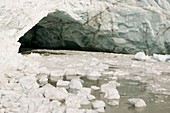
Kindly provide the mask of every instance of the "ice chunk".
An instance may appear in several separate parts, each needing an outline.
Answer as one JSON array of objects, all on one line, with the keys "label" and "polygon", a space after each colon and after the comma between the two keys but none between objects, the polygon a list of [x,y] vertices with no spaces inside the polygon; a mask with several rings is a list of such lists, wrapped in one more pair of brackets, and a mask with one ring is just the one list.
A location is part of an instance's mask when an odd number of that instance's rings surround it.
[{"label": "ice chunk", "polygon": [[111,82],[101,85],[101,91],[105,93],[105,94],[104,98],[109,99],[120,99],[120,96],[117,89],[116,88],[117,85],[120,85],[118,83],[114,81],[109,81]]},{"label": "ice chunk", "polygon": [[144,55],[146,54],[143,52],[139,52],[137,53],[136,53],[134,58],[137,60],[144,61],[157,61],[166,62],[170,62],[170,55],[165,55],[153,54],[153,56]]},{"label": "ice chunk", "polygon": [[143,99],[135,98],[130,98],[132,99],[128,99],[128,103],[136,107],[145,107],[146,105],[145,101]]},{"label": "ice chunk", "polygon": [[79,97],[81,101],[81,105],[89,105],[90,103],[90,102],[87,97],[86,95],[79,95]]},{"label": "ice chunk", "polygon": [[69,81],[58,80],[57,82],[57,86],[60,87],[68,87],[70,83]]},{"label": "ice chunk", "polygon": [[48,83],[48,75],[44,73],[41,73],[36,76],[38,84],[41,86],[42,86]]},{"label": "ice chunk", "polygon": [[66,97],[65,102],[65,103],[67,107],[76,108],[80,108],[81,107],[80,103],[81,105],[81,100],[80,99],[77,95],[73,94],[70,94]]},{"label": "ice chunk", "polygon": [[91,89],[89,88],[83,88],[79,91],[78,92],[77,97],[78,95],[81,101],[81,105],[86,105],[90,104],[90,103],[89,99],[90,101],[89,96],[90,94],[91,96],[90,92],[91,94]]},{"label": "ice chunk", "polygon": [[72,89],[82,89],[83,86],[81,82],[80,78],[77,77],[77,78],[72,79],[70,82],[69,87]]},{"label": "ice chunk", "polygon": [[139,52],[135,54],[134,58],[137,60],[143,61],[147,61],[150,60],[150,57],[144,54],[146,53],[143,52]]},{"label": "ice chunk", "polygon": [[49,78],[51,81],[56,82],[60,79],[61,79],[64,74],[65,74],[63,70],[54,70],[56,71],[51,71]]},{"label": "ice chunk", "polygon": [[88,100],[94,100],[96,97],[90,94],[88,95],[87,96]]},{"label": "ice chunk", "polygon": [[94,90],[99,90],[100,88],[96,86],[91,86],[91,89]]},{"label": "ice chunk", "polygon": [[99,72],[97,71],[93,71],[91,72],[87,75],[88,80],[89,79],[92,80],[96,80],[103,75]]},{"label": "ice chunk", "polygon": [[55,99],[59,101],[62,101],[67,97],[68,93],[66,89],[64,88],[56,88],[53,86],[49,84],[46,84],[46,85],[42,87],[43,92],[42,92],[45,97],[49,99],[55,100]]},{"label": "ice chunk", "polygon": [[119,100],[108,100],[106,101],[108,105],[115,106],[119,105]]},{"label": "ice chunk", "polygon": [[19,83],[20,83],[22,87],[24,92],[28,92],[33,89],[38,89],[39,87],[39,85],[38,85],[36,77],[32,76],[25,76],[19,79]]},{"label": "ice chunk", "polygon": [[104,77],[105,76],[113,76],[114,72],[113,74],[113,71],[106,71],[102,73]]},{"label": "ice chunk", "polygon": [[170,62],[170,55],[165,55],[153,54],[153,58],[157,60],[158,61],[166,62]]},{"label": "ice chunk", "polygon": [[104,108],[106,105],[103,101],[97,100],[93,102],[92,101],[92,105],[95,110],[99,112],[104,112]]},{"label": "ice chunk", "polygon": [[92,102],[92,105],[94,109],[104,107],[106,106],[104,102],[100,100],[95,100],[97,101]]}]

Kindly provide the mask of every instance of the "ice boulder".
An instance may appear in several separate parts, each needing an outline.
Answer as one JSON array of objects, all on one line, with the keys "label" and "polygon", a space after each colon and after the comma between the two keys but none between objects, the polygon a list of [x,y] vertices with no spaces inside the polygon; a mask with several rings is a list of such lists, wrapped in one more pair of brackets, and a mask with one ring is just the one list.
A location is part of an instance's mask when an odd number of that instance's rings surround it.
[{"label": "ice boulder", "polygon": [[101,92],[104,92],[105,94],[104,98],[109,99],[120,99],[120,96],[118,90],[117,91],[116,86],[120,85],[115,81],[111,81],[105,84],[101,85]]},{"label": "ice boulder", "polygon": [[128,103],[133,106],[138,108],[139,107],[145,107],[146,105],[145,101],[143,99],[135,98],[130,98],[132,99],[128,99]]},{"label": "ice boulder", "polygon": [[150,60],[150,58],[147,54],[146,56],[144,52],[139,52],[135,54],[134,59],[137,60],[142,61],[146,61]]},{"label": "ice boulder", "polygon": [[46,84],[46,85],[42,87],[42,93],[45,97],[46,98],[51,99],[49,100],[53,100],[64,101],[68,94],[67,90],[64,88],[56,88],[53,86],[49,84]]},{"label": "ice boulder", "polygon": [[68,81],[58,80],[56,85],[59,87],[67,87],[65,88],[69,87],[70,82]]},{"label": "ice boulder", "polygon": [[77,77],[77,78],[72,79],[70,82],[69,87],[72,89],[82,89],[83,86],[81,82],[80,78]]},{"label": "ice boulder", "polygon": [[92,100],[88,97],[93,96],[89,93],[91,93],[91,89],[89,88],[82,88],[81,90],[77,92],[77,97],[78,95],[81,101],[81,105],[89,105],[90,103],[89,99],[90,100]]},{"label": "ice boulder", "polygon": [[36,79],[37,77],[37,81],[39,85],[40,86],[45,86],[43,85],[48,84],[48,75],[44,73],[39,73],[41,74],[37,74]]},{"label": "ice boulder", "polygon": [[99,112],[105,112],[104,108],[106,105],[103,101],[99,100],[95,100],[97,101],[92,102],[92,105],[93,109],[94,109]]}]

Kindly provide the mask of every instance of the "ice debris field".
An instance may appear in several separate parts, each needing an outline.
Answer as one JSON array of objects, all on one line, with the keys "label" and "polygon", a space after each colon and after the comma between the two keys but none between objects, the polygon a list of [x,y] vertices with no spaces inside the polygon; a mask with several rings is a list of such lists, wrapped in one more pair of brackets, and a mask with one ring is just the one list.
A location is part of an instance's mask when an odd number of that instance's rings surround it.
[{"label": "ice debris field", "polygon": [[[37,50],[29,54],[23,54],[23,59],[18,66],[17,70],[12,72],[11,71],[7,72],[4,76],[0,76],[0,113],[18,113],[22,111],[22,113],[97,113],[103,112],[110,113],[107,106],[111,106],[112,111],[116,106],[120,106],[122,102],[121,98],[127,94],[120,93],[119,87],[122,87],[122,83],[118,81],[122,79],[132,80],[136,80],[147,84],[145,90],[150,93],[155,94],[159,94],[170,95],[170,88],[168,84],[170,83],[170,70],[169,63],[165,62],[170,58],[166,56],[154,55],[153,57],[147,56],[143,53],[138,53],[135,55],[127,55],[108,53],[104,53],[69,51],[63,51],[44,50],[42,53],[41,50]],[[144,108],[148,106],[146,99],[139,96],[132,96],[127,98],[123,104],[134,107],[139,108]],[[164,62],[157,62],[162,61]]]}]

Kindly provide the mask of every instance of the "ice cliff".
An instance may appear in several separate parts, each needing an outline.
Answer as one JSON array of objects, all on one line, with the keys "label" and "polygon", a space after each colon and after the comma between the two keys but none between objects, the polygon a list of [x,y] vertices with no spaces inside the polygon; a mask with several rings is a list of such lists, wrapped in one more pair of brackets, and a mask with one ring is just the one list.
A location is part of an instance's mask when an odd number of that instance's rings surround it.
[{"label": "ice cliff", "polygon": [[60,48],[73,49],[77,48],[81,50],[92,50],[113,52],[130,53],[135,53],[139,51],[144,51],[149,54],[152,53],[170,53],[170,0],[85,0],[87,1],[81,0],[12,0],[14,1],[6,0],[1,0],[0,4],[0,66],[2,67],[1,71],[12,69],[17,66],[17,60],[19,56],[17,53],[20,45],[17,41],[22,37],[20,40],[24,47],[30,46],[42,48]]}]

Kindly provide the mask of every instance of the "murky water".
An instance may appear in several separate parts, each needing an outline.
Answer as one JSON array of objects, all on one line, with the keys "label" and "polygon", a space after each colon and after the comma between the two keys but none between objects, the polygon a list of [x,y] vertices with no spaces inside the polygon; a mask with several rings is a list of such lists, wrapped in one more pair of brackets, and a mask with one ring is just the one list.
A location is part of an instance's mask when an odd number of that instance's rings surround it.
[{"label": "murky water", "polygon": [[[170,96],[166,95],[164,95],[149,93],[146,88],[147,86],[147,84],[137,81],[121,79],[122,80],[118,80],[118,83],[120,83],[120,86],[116,89],[118,89],[121,96],[120,100],[119,101],[119,105],[117,106],[111,106],[107,104],[107,99],[106,101],[103,97],[104,93],[103,95],[100,91],[93,91],[92,93],[96,98],[96,99],[105,101],[107,105],[106,106],[106,110],[105,108],[106,113],[170,113]],[[126,103],[129,98],[140,98],[144,99],[147,105],[146,107],[142,108],[136,108],[132,107]],[[100,79],[96,81],[90,80],[89,80],[86,78],[81,78],[85,81],[84,86],[88,87],[92,87],[90,86],[93,85],[100,87],[102,84],[107,82],[107,79]]]}]

